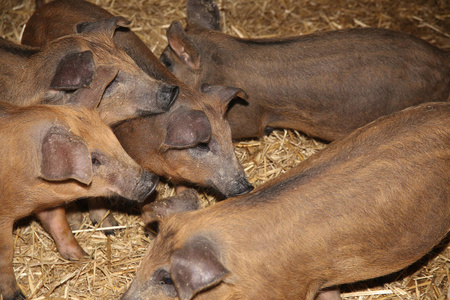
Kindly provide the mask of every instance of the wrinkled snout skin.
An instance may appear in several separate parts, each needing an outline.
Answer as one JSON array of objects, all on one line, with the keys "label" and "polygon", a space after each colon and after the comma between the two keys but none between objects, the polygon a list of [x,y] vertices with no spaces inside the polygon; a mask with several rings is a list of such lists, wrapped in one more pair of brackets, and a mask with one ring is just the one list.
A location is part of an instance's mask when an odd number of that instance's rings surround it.
[{"label": "wrinkled snout skin", "polygon": [[121,299],[294,299],[313,300],[320,289],[333,286],[382,276],[405,268],[429,252],[450,230],[450,103],[425,103],[381,118],[355,131],[342,140],[336,141],[292,170],[246,195],[228,199],[198,211],[182,212],[163,218],[159,223],[160,233],[150,246],[132,283]]},{"label": "wrinkled snout skin", "polygon": [[425,102],[450,101],[450,54],[408,34],[379,28],[359,28],[317,33],[294,37],[267,39],[243,39],[220,32],[220,13],[213,1],[187,0],[187,26],[184,31],[180,23],[172,23],[167,33],[169,45],[159,58],[178,78],[194,88],[199,88],[205,83],[232,86],[243,89],[248,95],[247,101],[233,101],[227,113],[227,119],[230,123],[233,138],[238,139],[263,136],[267,127],[294,129],[330,142],[342,138],[357,128],[385,115]]},{"label": "wrinkled snout skin", "polygon": [[0,184],[0,294],[3,299],[25,299],[16,283],[12,267],[13,249],[12,229],[14,221],[31,214],[62,205],[80,198],[91,197],[111,196],[115,194],[132,199],[141,199],[153,190],[157,182],[157,177],[144,171],[124,150],[110,128],[104,124],[97,113],[87,109],[64,106],[43,105],[22,107],[0,102]]}]

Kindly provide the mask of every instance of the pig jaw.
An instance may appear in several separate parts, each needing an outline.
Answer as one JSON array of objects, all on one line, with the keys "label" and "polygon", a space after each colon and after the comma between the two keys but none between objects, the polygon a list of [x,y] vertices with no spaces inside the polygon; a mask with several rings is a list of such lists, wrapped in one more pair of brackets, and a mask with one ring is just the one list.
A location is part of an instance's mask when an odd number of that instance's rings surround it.
[{"label": "pig jaw", "polygon": [[127,175],[125,171],[125,176],[112,176],[108,179],[110,183],[108,190],[115,194],[119,195],[130,200],[142,202],[153,192],[157,185],[159,181],[159,177],[155,174],[144,171],[141,176],[137,176]]}]

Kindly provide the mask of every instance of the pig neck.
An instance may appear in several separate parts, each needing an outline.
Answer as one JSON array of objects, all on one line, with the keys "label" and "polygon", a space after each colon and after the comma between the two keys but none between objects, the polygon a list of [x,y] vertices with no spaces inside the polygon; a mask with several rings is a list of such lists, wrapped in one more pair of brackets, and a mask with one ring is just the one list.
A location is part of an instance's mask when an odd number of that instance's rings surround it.
[{"label": "pig neck", "polygon": [[52,58],[46,59],[39,53],[34,54],[29,57],[19,54],[14,54],[8,53],[5,58],[5,61],[11,61],[14,63],[4,64],[1,69],[0,80],[2,83],[2,87],[0,88],[2,100],[7,102],[14,103],[18,105],[29,105],[43,102],[45,93],[45,88],[49,86],[51,79],[50,77],[54,72],[56,61]]},{"label": "pig neck", "polygon": [[211,66],[204,65],[198,85],[204,83],[217,84],[238,87],[249,93],[250,101],[257,99],[272,100],[279,104],[279,100],[292,97],[292,92],[298,92],[299,86],[298,81],[303,79],[302,63],[299,54],[292,51],[292,47],[298,48],[300,44],[310,47],[309,45],[296,37],[283,40],[272,39],[268,40],[252,40],[241,39],[218,32],[208,30],[207,34],[203,34],[196,44],[206,45],[204,51],[211,54],[207,61]]}]

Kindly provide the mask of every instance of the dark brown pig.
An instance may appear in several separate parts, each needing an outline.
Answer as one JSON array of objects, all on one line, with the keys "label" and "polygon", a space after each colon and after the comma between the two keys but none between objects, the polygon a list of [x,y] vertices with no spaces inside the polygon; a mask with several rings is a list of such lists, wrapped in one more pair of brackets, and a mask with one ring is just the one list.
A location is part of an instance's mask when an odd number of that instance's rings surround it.
[{"label": "dark brown pig", "polygon": [[[182,212],[163,218],[159,225],[160,231],[156,239],[149,247],[134,280],[122,299],[282,299],[313,300],[321,289],[385,275],[402,269],[424,256],[446,235],[450,227],[450,103],[425,103],[381,118],[357,130],[313,156],[294,169],[247,195],[226,200],[198,211]],[[170,207],[180,208],[175,199],[171,199]],[[160,215],[167,214],[167,210],[155,209]]]},{"label": "dark brown pig", "polygon": [[357,128],[381,116],[427,101],[448,101],[450,97],[450,55],[422,40],[405,33],[375,28],[359,28],[317,33],[294,37],[270,39],[243,39],[220,32],[220,12],[212,0],[187,0],[187,26],[185,31],[179,22],[173,22],[167,32],[169,45],[160,57],[161,61],[179,78],[192,87],[198,88],[205,83],[238,87],[246,91],[249,99],[232,102],[226,117],[231,126],[233,139],[262,136],[266,129],[277,127],[299,130],[309,135],[329,141],[341,138]]},{"label": "dark brown pig", "polygon": [[110,125],[116,124],[124,120],[134,118],[148,114],[162,113],[169,110],[178,92],[178,87],[158,81],[144,73],[128,55],[113,43],[112,36],[118,26],[124,26],[128,23],[122,18],[111,18],[97,22],[86,23],[78,28],[78,32],[53,41],[39,48],[34,48],[13,43],[4,39],[0,39],[0,60],[4,63],[0,64],[0,95],[4,101],[24,105],[44,103],[49,104],[59,104],[92,105],[97,108],[103,120]]},{"label": "dark brown pig", "polygon": [[13,242],[12,233],[14,221],[33,213],[64,204],[82,197],[107,196],[117,194],[130,199],[143,200],[153,191],[158,180],[157,176],[144,171],[124,150],[110,128],[104,124],[96,113],[83,108],[71,108],[67,106],[57,106],[47,105],[20,107],[0,102],[0,265],[0,299],[25,299],[16,283],[12,267],[13,251]]},{"label": "dark brown pig", "polygon": [[[205,86],[205,94],[193,90],[180,81],[164,67],[143,42],[128,27],[120,27],[115,32],[113,38],[115,44],[122,49],[151,77],[181,88],[178,98],[169,113],[125,122],[115,127],[115,132],[126,151],[145,168],[165,177],[178,184],[193,184],[212,188],[226,196],[231,196],[249,192],[252,188],[235,156],[228,123],[223,117],[228,102],[237,92],[243,97],[242,91],[234,88]],[[77,24],[85,24],[82,22],[95,22],[114,17],[98,6],[85,1],[57,0],[40,7],[27,23],[22,42],[33,45],[44,45],[50,41],[64,35],[70,35]],[[74,258],[82,256],[81,248],[73,248]],[[92,221],[100,221],[99,216],[105,215],[97,211]],[[60,239],[54,240],[65,240],[68,234],[60,234]],[[59,222],[53,222],[55,230],[59,227]],[[72,244],[66,241],[65,244]],[[64,218],[59,216],[59,220]]]}]

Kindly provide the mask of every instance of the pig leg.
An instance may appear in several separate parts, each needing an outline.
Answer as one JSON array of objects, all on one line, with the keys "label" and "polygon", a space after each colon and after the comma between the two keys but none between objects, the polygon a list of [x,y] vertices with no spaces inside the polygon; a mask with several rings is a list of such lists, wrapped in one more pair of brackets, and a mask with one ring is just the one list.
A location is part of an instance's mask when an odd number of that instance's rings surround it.
[{"label": "pig leg", "polygon": [[315,299],[316,300],[341,300],[339,288],[336,288],[332,289],[320,290]]},{"label": "pig leg", "polygon": [[[118,226],[119,224],[111,213],[105,217],[109,210],[108,208],[109,204],[108,199],[104,198],[88,198],[89,216],[93,224],[99,223],[103,220],[102,224],[101,222],[101,227],[109,227]],[[114,230],[105,230],[104,233],[106,235],[114,235]]]},{"label": "pig leg", "polygon": [[54,240],[56,244],[58,250],[62,257],[69,260],[79,260],[84,258],[88,255],[81,247],[78,243],[73,235],[66,218],[65,211],[64,207],[58,207],[37,213],[36,215],[41,222],[45,230],[50,233]]},{"label": "pig leg", "polygon": [[17,299],[25,299],[25,297],[20,290],[16,282],[14,274],[12,262],[13,258],[14,248],[12,234],[13,220],[1,220],[0,223],[0,299],[8,300]]}]

